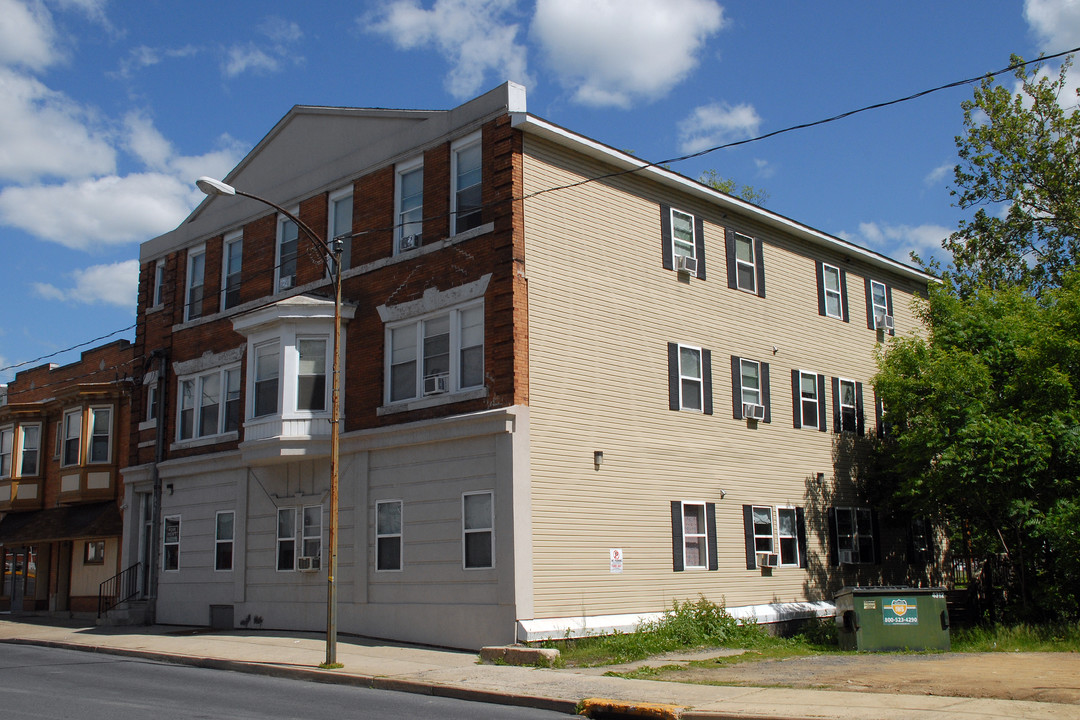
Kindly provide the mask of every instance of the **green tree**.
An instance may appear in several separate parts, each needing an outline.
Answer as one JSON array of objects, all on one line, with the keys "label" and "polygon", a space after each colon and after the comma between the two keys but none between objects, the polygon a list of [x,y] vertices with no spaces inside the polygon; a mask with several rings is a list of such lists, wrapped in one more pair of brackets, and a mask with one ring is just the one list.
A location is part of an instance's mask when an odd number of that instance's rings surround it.
[{"label": "green tree", "polygon": [[[960,160],[954,171],[956,205],[965,210],[976,209],[973,217],[961,221],[957,230],[943,244],[952,253],[955,270],[953,275],[957,291],[962,295],[973,294],[980,285],[998,288],[1016,284],[1035,294],[1059,285],[1064,273],[1076,263],[1080,225],[1080,113],[1075,95],[1067,91],[1066,76],[1072,58],[1063,63],[1055,79],[1036,66],[1029,75],[1025,65],[1014,71],[1020,89],[1017,93],[989,78],[984,79],[971,100],[963,102],[965,133],[955,138]],[[1012,56],[1013,64],[1023,63],[1022,57]]]},{"label": "green tree", "polygon": [[1077,617],[1080,611],[1080,528],[1075,522],[1080,516],[1080,279],[1080,273],[1065,272],[1059,288],[1049,288],[1038,298],[1018,287],[974,289],[962,300],[949,284],[933,288],[918,310],[929,336],[898,338],[879,349],[875,391],[884,404],[889,432],[872,460],[870,474],[881,505],[934,519],[958,538],[960,528],[967,528],[976,553],[1005,553],[1014,568],[1018,605],[1030,617]]},{"label": "green tree", "polygon": [[769,192],[762,188],[758,188],[748,185],[740,185],[732,178],[724,178],[714,169],[709,169],[702,173],[698,181],[723,193],[737,197],[747,202],[763,207],[770,197]]}]

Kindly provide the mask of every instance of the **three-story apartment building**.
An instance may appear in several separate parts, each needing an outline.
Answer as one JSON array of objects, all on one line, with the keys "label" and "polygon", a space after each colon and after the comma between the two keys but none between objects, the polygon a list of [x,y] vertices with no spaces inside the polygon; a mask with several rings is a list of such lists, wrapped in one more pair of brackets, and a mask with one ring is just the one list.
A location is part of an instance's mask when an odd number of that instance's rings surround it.
[{"label": "three-story apartment building", "polygon": [[[895,333],[917,332],[911,302],[933,278],[912,268],[628,155],[527,113],[523,87],[509,83],[450,111],[414,111],[296,106],[224,181],[282,206],[327,238],[346,234],[343,289],[339,627],[344,632],[461,647],[624,628],[678,600],[706,596],[739,615],[775,622],[828,611],[832,590],[856,582],[929,582],[925,538],[876,514],[856,489],[860,448],[881,424],[872,388],[874,346]],[[160,542],[157,620],[178,623],[259,623],[264,627],[316,630],[325,627],[333,290],[317,251],[291,220],[248,198],[207,198],[176,230],[142,244],[136,354],[159,359],[142,381],[126,483],[125,549],[133,560]],[[161,534],[150,538],[154,473],[162,489]]]}]

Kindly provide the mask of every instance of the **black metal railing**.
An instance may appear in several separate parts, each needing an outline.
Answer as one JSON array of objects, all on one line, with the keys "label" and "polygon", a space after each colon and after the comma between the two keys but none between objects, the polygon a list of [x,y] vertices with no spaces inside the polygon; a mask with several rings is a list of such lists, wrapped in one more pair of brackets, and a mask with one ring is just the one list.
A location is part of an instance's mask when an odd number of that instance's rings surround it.
[{"label": "black metal railing", "polygon": [[116,606],[138,595],[141,562],[137,562],[123,571],[99,584],[98,607],[98,618]]}]

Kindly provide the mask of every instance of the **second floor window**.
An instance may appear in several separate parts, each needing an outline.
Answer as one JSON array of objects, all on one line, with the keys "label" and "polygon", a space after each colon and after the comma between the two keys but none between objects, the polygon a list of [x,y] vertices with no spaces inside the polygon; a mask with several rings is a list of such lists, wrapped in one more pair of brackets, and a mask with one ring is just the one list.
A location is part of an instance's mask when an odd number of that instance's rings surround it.
[{"label": "second floor window", "polygon": [[482,199],[481,187],[482,179],[482,149],[481,138],[478,134],[452,149],[453,170],[452,175],[453,187],[451,200],[453,223],[452,234],[457,234],[482,225],[482,215],[481,211]]},{"label": "second floor window", "polygon": [[296,283],[297,260],[298,254],[298,227],[294,222],[285,218],[280,218],[278,224],[277,257],[275,279],[275,292],[281,292],[291,289]]},{"label": "second floor window", "polygon": [[298,357],[297,410],[321,411],[326,410],[327,341],[323,339],[297,339]]},{"label": "second floor window", "polygon": [[0,478],[6,478],[11,476],[14,439],[14,428],[5,428],[0,431]]},{"label": "second floor window", "polygon": [[80,464],[81,453],[82,411],[80,409],[67,412],[64,417],[63,424],[63,452],[62,465],[67,466]]},{"label": "second floor window", "polygon": [[477,303],[468,306],[406,322],[388,328],[387,342],[389,363],[387,401],[393,402],[482,386],[484,381],[483,349],[484,335],[483,304]]},{"label": "second floor window", "polygon": [[238,366],[216,370],[194,377],[180,380],[180,390],[178,436],[180,440],[211,436],[238,430],[240,418],[240,371]]},{"label": "second floor window", "polygon": [[155,264],[153,295],[153,301],[152,306],[157,307],[162,305],[164,301],[165,265],[165,259],[160,259]]},{"label": "second floor window", "polygon": [[[330,195],[329,204],[329,226],[327,236],[327,241],[332,243],[334,238],[340,235],[352,234],[353,222],[353,199],[352,188],[348,187]],[[341,263],[343,271],[351,266],[351,256],[352,238],[343,238],[342,243]]]},{"label": "second floor window", "polygon": [[188,268],[185,304],[185,321],[200,317],[203,313],[204,280],[205,276],[205,250],[201,248],[188,253]]},{"label": "second floor window", "polygon": [[111,458],[111,437],[112,417],[111,408],[91,408],[90,413],[91,435],[90,437],[88,463],[108,463]]},{"label": "second floor window", "polygon": [[279,383],[280,370],[277,343],[268,343],[255,348],[253,417],[274,414],[278,412]]},{"label": "second floor window", "polygon": [[21,444],[20,477],[31,477],[37,475],[39,470],[39,455],[41,440],[41,425],[24,425],[20,427],[21,435]]}]

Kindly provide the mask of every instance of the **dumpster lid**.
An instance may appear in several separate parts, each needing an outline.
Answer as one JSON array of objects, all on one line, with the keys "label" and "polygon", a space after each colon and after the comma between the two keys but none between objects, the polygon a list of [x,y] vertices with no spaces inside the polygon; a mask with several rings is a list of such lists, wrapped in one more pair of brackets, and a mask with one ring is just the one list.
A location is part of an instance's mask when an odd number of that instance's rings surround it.
[{"label": "dumpster lid", "polygon": [[895,594],[899,593],[910,594],[945,593],[947,589],[944,587],[923,587],[907,586],[884,585],[880,586],[847,586],[843,587],[835,593],[834,597],[846,594],[860,595],[869,594]]}]

